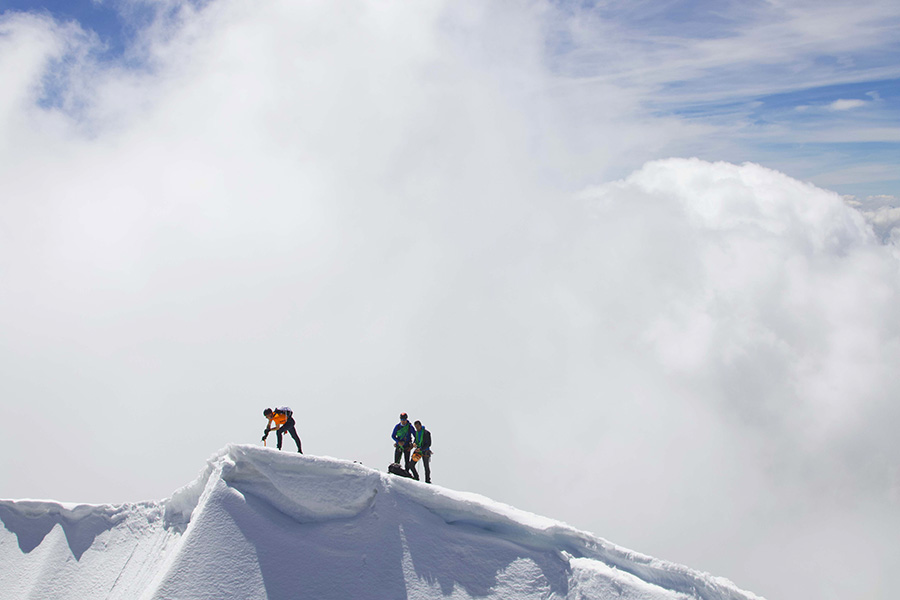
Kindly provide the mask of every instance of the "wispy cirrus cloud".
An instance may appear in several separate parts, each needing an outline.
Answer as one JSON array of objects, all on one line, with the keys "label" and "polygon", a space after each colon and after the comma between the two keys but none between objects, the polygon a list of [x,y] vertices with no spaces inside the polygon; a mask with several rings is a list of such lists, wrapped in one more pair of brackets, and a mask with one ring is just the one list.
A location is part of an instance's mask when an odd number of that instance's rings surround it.
[{"label": "wispy cirrus cloud", "polygon": [[[722,3],[714,9],[697,9],[695,3],[668,3],[669,12],[643,11],[643,3],[625,8],[615,1],[595,5],[576,16],[573,50],[562,63],[567,72],[606,79],[611,78],[627,85],[668,91],[669,95],[656,99],[660,102],[710,102],[767,95],[791,90],[900,76],[900,69],[890,57],[898,50],[894,32],[899,13],[891,2],[877,2],[858,9],[839,2],[813,3],[789,2]],[[676,15],[682,7],[694,6],[694,11],[686,11],[688,23],[696,13],[716,15],[717,21],[687,28]]]},{"label": "wispy cirrus cloud", "polygon": [[[828,139],[821,144],[840,143],[843,147],[823,146],[817,150],[821,163],[833,167],[863,166],[867,161],[884,162],[897,156],[897,146],[886,148],[860,144],[897,144],[895,133],[900,107],[900,47],[895,34],[900,20],[900,13],[894,3],[879,1],[860,8],[840,2],[766,2],[705,4],[692,2],[634,3],[605,2],[593,4],[572,18],[571,41],[556,60],[567,81],[590,87],[612,84],[631,93],[634,102],[659,115],[671,115],[713,128],[671,146],[673,153],[737,160],[756,160],[808,179],[818,173],[802,168],[792,156],[799,144],[810,143],[809,132],[813,128]],[[900,192],[900,181],[895,177],[884,182],[884,192]],[[837,182],[841,192],[853,193],[853,178]]]}]

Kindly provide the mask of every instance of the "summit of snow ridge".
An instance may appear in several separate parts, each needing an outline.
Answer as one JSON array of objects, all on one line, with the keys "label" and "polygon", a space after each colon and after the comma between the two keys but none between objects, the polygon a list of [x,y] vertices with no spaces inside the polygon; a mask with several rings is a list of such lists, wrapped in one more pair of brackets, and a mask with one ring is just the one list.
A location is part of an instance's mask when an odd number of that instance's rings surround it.
[{"label": "summit of snow ridge", "polygon": [[210,487],[210,480],[220,479],[230,487],[244,494],[263,499],[282,513],[300,522],[309,522],[352,517],[372,502],[381,480],[380,473],[359,464],[337,459],[277,452],[252,446],[228,445],[208,460],[206,467],[195,481],[179,489],[166,502],[166,516],[169,524],[187,523],[198,504],[202,502]]}]

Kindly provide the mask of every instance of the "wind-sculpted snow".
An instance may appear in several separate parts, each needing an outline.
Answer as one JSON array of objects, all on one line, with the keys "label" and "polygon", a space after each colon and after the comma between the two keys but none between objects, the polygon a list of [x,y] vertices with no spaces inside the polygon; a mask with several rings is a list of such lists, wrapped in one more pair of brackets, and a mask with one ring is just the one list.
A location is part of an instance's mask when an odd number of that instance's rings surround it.
[{"label": "wind-sculpted snow", "polygon": [[150,503],[116,506],[68,505],[53,502],[24,500],[20,501],[0,501],[0,517],[6,529],[0,529],[0,599],[90,599],[94,598],[133,599],[141,596],[158,572],[165,556],[177,540],[177,536],[164,527],[162,503]]},{"label": "wind-sculpted snow", "polygon": [[231,447],[229,459],[223,466],[222,478],[228,485],[242,493],[265,499],[281,512],[301,522],[319,521],[356,516],[372,503],[381,480],[380,474],[361,465],[341,460],[305,456],[303,469],[292,468],[298,463],[294,454],[276,454],[273,458],[269,453],[261,454],[253,448]]},{"label": "wind-sculpted snow", "polygon": [[80,559],[81,555],[92,545],[97,535],[111,529],[125,518],[124,510],[112,507],[77,505],[70,507],[51,502],[25,500],[14,503],[9,501],[0,501],[0,517],[8,529],[17,535],[19,547],[24,552],[29,552],[39,545],[50,531],[58,524],[63,529],[69,547],[76,559]]},{"label": "wind-sculpted snow", "polygon": [[393,476],[349,461],[302,455],[249,446],[229,446],[212,457],[196,481],[175,492],[169,500],[122,506],[69,506],[51,502],[1,501],[0,514],[6,529],[0,532],[0,598],[71,599],[264,599],[268,600],[370,598],[379,600],[442,598],[664,599],[745,600],[756,598],[724,580],[630,551],[556,521],[530,514],[471,493],[461,493]]}]

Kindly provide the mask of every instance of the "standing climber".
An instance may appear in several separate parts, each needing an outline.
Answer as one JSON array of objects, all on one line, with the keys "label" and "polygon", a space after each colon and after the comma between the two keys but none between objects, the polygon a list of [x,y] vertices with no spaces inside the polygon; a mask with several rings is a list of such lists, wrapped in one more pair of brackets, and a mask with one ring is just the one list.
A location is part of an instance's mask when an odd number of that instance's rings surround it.
[{"label": "standing climber", "polygon": [[431,483],[430,461],[431,451],[431,433],[422,425],[421,421],[417,420],[414,423],[415,430],[414,435],[414,441],[415,449],[413,455],[413,461],[409,470],[412,476],[415,480],[419,480],[419,476],[416,469],[417,460],[421,460],[424,466],[425,478],[425,483]]},{"label": "standing climber", "polygon": [[399,463],[400,456],[403,455],[405,460],[404,468],[408,471],[410,464],[410,455],[413,438],[413,430],[412,426],[409,422],[407,413],[404,412],[400,414],[400,422],[394,428],[391,436],[394,442],[395,451],[394,454],[394,463]]},{"label": "standing climber", "polygon": [[[295,429],[295,422],[292,416],[292,410],[288,407],[284,406],[276,409],[267,408],[262,412],[268,421],[262,440],[265,441],[270,431],[276,430],[277,438],[277,449],[282,450],[283,433],[288,432],[296,443],[298,452],[302,453],[301,441]],[[274,421],[275,426],[271,426]]]}]

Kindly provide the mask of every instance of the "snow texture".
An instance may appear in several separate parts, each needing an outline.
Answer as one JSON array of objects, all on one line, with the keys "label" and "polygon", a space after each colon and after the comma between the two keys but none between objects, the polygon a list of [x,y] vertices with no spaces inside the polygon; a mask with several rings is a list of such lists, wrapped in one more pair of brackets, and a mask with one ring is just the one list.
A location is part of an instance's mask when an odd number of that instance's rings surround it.
[{"label": "snow texture", "polygon": [[50,501],[0,500],[0,599],[272,600],[369,598],[374,599],[504,599],[751,600],[759,597],[738,589],[729,581],[624,549],[564,524],[503,505],[475,494],[458,492],[383,473],[357,463],[232,444],[214,455],[196,480],[162,501],[122,505],[68,505]]}]

